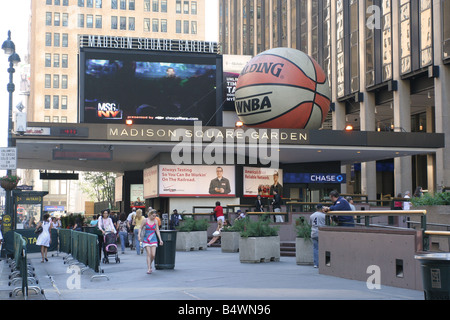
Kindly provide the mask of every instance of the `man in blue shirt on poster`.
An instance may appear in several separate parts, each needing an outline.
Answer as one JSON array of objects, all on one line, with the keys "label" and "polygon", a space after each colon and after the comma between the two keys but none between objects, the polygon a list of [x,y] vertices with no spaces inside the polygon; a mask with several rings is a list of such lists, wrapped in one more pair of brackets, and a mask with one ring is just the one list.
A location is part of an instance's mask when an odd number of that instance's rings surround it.
[{"label": "man in blue shirt on poster", "polygon": [[[323,207],[323,212],[334,211],[352,211],[350,205],[347,200],[343,197],[339,195],[339,193],[335,190],[334,190],[329,193],[330,198],[333,203],[333,205],[329,207]],[[336,216],[336,220],[339,227],[340,226],[354,227],[354,220],[353,216]]]}]

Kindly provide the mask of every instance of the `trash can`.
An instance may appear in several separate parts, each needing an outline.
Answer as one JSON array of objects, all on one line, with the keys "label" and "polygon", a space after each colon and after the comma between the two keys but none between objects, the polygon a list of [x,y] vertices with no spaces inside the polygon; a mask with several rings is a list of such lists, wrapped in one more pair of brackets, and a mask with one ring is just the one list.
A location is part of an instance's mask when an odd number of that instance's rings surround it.
[{"label": "trash can", "polygon": [[421,266],[423,285],[425,300],[450,300],[450,253],[424,253],[415,255],[415,258],[421,262]]},{"label": "trash can", "polygon": [[156,270],[167,269],[174,269],[175,265],[176,244],[177,232],[176,230],[160,230],[161,237],[163,242],[163,246],[158,246],[156,250],[155,264]]}]

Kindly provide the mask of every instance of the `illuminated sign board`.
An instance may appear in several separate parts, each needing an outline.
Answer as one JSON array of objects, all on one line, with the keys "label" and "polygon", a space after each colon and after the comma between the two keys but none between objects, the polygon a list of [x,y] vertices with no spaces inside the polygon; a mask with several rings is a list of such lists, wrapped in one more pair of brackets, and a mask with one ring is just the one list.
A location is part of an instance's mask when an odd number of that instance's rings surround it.
[{"label": "illuminated sign board", "polygon": [[342,184],[346,183],[346,174],[336,173],[284,173],[284,183],[317,183]]}]

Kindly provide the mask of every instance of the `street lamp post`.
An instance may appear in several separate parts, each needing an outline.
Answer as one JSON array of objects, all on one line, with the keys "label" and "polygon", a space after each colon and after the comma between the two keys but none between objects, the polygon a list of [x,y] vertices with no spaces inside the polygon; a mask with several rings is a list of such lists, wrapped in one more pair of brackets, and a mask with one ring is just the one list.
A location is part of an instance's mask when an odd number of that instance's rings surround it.
[{"label": "street lamp post", "polygon": [[[13,75],[15,72],[14,66],[21,62],[19,55],[15,52],[15,45],[11,38],[11,31],[8,31],[8,39],[3,42],[2,47],[4,51],[8,56],[9,66],[8,70],[9,76],[9,82],[7,86],[7,90],[9,94],[8,126],[8,138],[7,147],[14,147],[15,143],[12,138],[13,122],[12,118],[13,106],[13,94],[15,90],[15,86],[13,80]],[[10,226],[15,227],[15,215],[13,211],[13,207],[12,190],[5,190],[6,193],[5,198],[5,208],[6,214],[11,219],[12,225]],[[12,169],[7,170],[7,175],[11,177]]]}]

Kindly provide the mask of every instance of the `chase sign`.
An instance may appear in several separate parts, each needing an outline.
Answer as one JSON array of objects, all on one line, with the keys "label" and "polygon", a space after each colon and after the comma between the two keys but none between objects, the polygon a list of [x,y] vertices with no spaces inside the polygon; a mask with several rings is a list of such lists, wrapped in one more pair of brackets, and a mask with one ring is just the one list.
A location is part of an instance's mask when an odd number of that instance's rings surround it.
[{"label": "chase sign", "polygon": [[284,172],[283,179],[284,183],[322,183],[337,184],[341,184],[346,183],[346,174],[336,173],[292,173]]}]

